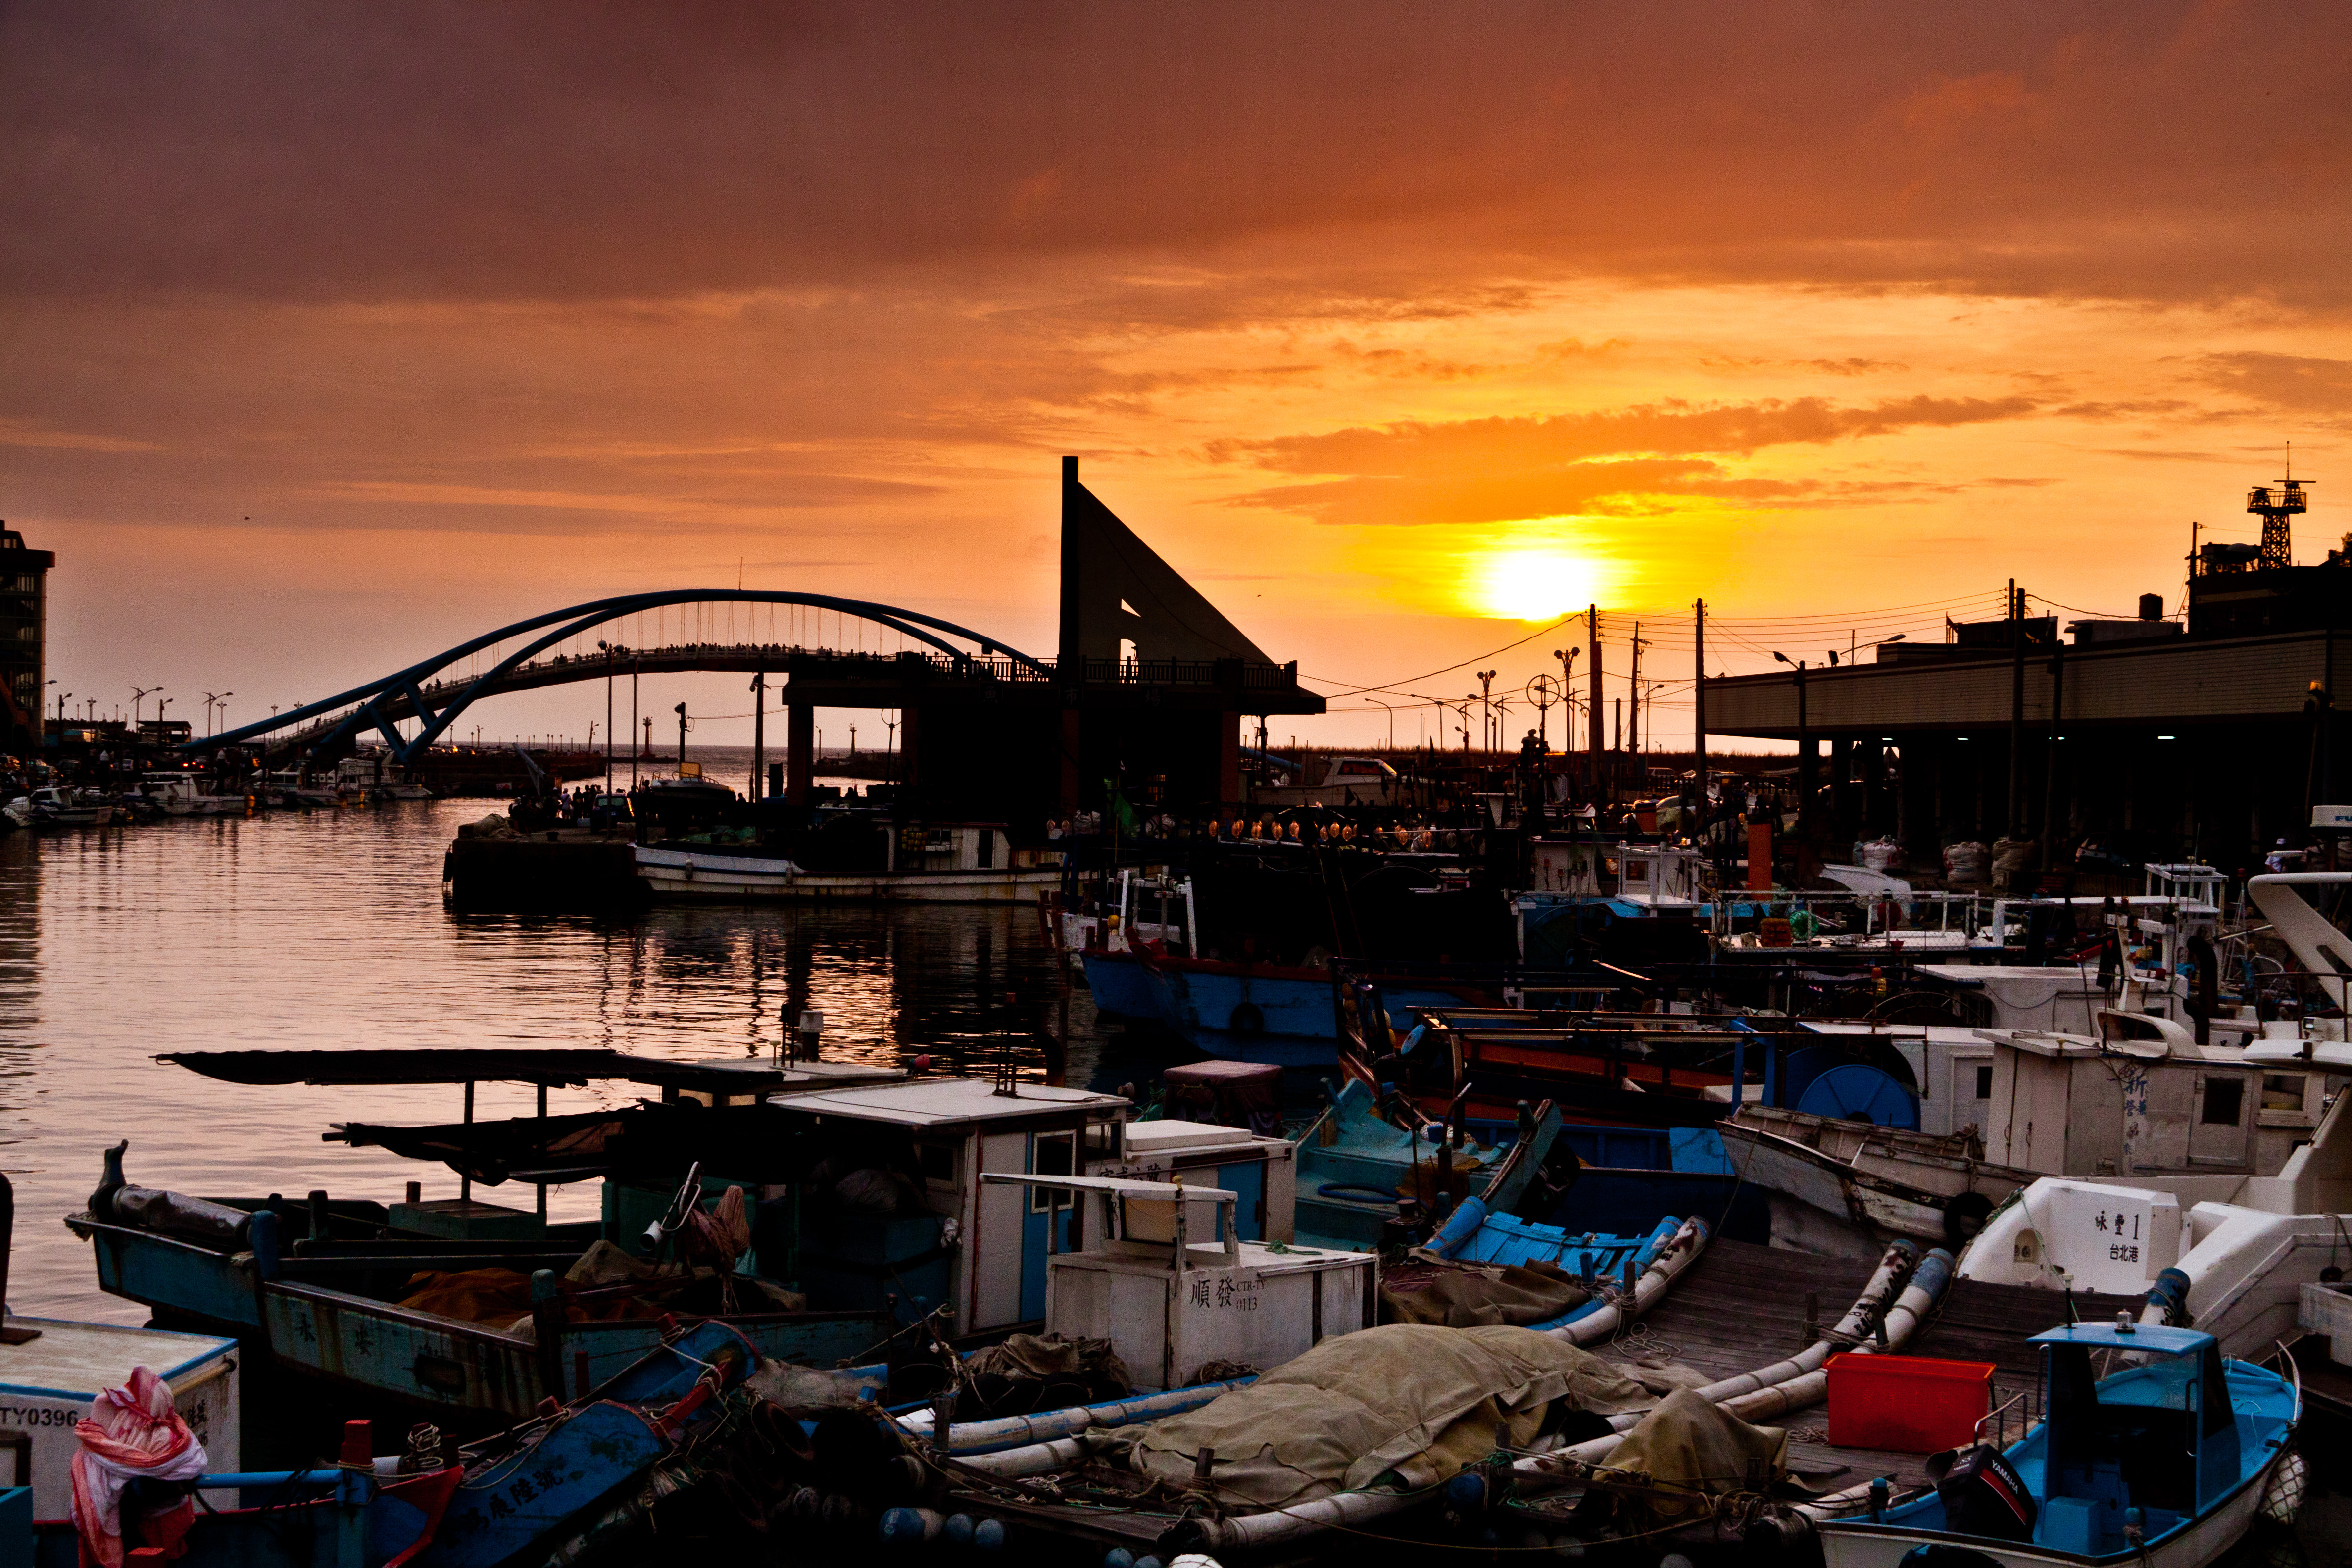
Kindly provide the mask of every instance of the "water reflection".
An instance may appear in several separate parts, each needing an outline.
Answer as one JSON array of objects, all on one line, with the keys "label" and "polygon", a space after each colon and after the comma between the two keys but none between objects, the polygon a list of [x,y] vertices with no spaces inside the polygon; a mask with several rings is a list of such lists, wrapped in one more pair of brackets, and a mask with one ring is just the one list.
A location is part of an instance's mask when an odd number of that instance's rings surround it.
[{"label": "water reflection", "polygon": [[[825,1015],[825,1054],[866,1059],[975,1049],[984,1036],[1055,1028],[1059,975],[1032,909],[663,909],[635,923],[584,918],[449,917],[439,905],[440,853],[459,823],[482,814],[475,801],[254,818],[204,819],[0,839],[0,1156],[19,1186],[14,1307],[135,1321],[140,1310],[97,1293],[88,1252],[58,1222],[94,1184],[101,1147],[127,1136],[133,1180],[223,1194],[331,1190],[387,1195],[407,1178],[455,1194],[453,1174],[320,1140],[330,1122],[444,1121],[457,1114],[457,1089],[233,1089],[152,1060],[162,1050],[246,1047],[594,1046],[668,1057],[772,1053],[785,1018],[811,1007]],[[1069,1079],[1116,1085],[1150,1069],[1105,1047],[1082,989],[1069,1011]],[[526,1113],[528,1087],[483,1085],[483,1116]],[[626,1100],[626,1085],[552,1094],[551,1111]],[[553,1212],[577,1217],[596,1212],[593,1186],[552,1194]],[[1013,1051],[1034,1071],[1045,1062],[1033,1040]]]}]

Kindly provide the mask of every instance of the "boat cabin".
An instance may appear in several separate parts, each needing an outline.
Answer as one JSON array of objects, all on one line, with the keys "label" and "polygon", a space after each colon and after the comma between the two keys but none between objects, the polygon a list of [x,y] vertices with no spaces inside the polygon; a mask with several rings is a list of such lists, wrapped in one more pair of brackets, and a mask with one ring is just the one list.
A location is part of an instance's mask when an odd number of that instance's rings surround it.
[{"label": "boat cabin", "polygon": [[1003,824],[932,822],[906,827],[887,836],[887,872],[927,872],[1005,869],[1013,866],[1013,857],[1010,839]]},{"label": "boat cabin", "polygon": [[1230,1189],[1187,1182],[1180,1203],[1173,1184],[1120,1177],[988,1173],[985,1191],[1026,1194],[1030,1208],[1051,1203],[1066,1217],[1064,1247],[1049,1258],[1045,1331],[1072,1339],[1108,1339],[1140,1393],[1186,1386],[1218,1364],[1274,1367],[1296,1358],[1327,1337],[1370,1327],[1377,1321],[1379,1260],[1373,1252],[1282,1248],[1241,1238],[1237,1220],[1244,1195]]},{"label": "boat cabin", "polygon": [[[895,1294],[908,1311],[950,1308],[955,1333],[984,1332],[1045,1318],[1047,1256],[1066,1242],[1067,1211],[1017,1187],[983,1184],[983,1173],[1073,1175],[1117,1150],[1130,1104],[1119,1097],[1032,1083],[952,1079],[796,1094],[772,1101],[768,1109],[786,1136],[803,1147],[793,1163],[803,1171],[794,1258],[783,1268],[817,1300],[874,1305]],[[782,1260],[762,1260],[772,1274]]]},{"label": "boat cabin", "polygon": [[2084,1559],[2139,1552],[2163,1562],[2166,1538],[2221,1508],[2265,1468],[2293,1421],[2294,1396],[2274,1375],[2224,1360],[2216,1339],[2204,1332],[2127,1321],[2061,1327],[2032,1337],[2041,1349],[2043,1423],[2007,1455],[2031,1497],[2031,1508],[1971,1508],[1966,1486],[1946,1479],[1936,1491],[1890,1510],[1872,1529],[2011,1541]]},{"label": "boat cabin", "polygon": [[1994,1047],[1991,1061],[1979,1070],[1979,1081],[1990,1089],[1982,1126],[1985,1159],[1994,1163],[2052,1175],[2099,1176],[2177,1173],[2224,1174],[2254,1173],[2259,1146],[2255,1134],[2263,1073],[2234,1052],[2208,1051],[2156,1041],[2110,1040],[2032,1031],[1982,1031]]}]

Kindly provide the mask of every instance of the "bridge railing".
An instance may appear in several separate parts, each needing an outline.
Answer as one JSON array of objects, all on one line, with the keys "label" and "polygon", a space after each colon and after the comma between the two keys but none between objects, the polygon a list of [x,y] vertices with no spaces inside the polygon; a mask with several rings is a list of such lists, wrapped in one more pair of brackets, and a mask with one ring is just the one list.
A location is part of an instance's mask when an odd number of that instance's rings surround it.
[{"label": "bridge railing", "polygon": [[[609,663],[604,653],[548,655],[516,666],[498,678],[493,690],[529,686],[553,674],[590,679],[610,668],[616,675],[644,664],[688,666],[702,658],[765,662],[774,672],[849,668],[876,679],[907,677],[910,665],[923,669],[925,679],[995,681],[1033,686],[1062,682],[1068,664],[1081,684],[1224,688],[1245,691],[1283,691],[1296,687],[1298,665],[1237,660],[1126,659],[1090,658],[1071,661],[1055,660],[1045,671],[1004,655],[949,656],[936,653],[845,651],[783,644],[671,644],[651,648],[614,647]],[[478,678],[471,673],[425,682],[415,689],[436,711],[473,689]],[[295,746],[345,727],[349,712],[317,718],[299,729],[281,731],[269,742],[272,746]],[[404,718],[414,711],[405,695],[394,692],[381,700]]]},{"label": "bridge railing", "polygon": [[[888,654],[761,644],[685,644],[642,649],[614,648],[614,668],[624,670],[633,659],[667,661],[712,656],[736,659],[769,658],[780,673],[798,664],[869,666],[876,675],[901,674],[912,664],[946,677],[1035,684],[1062,681],[1066,661],[1077,663],[1077,679],[1087,684],[1144,684],[1186,686],[1237,686],[1244,689],[1284,689],[1297,684],[1297,661],[1280,665],[1240,660],[1127,659],[1088,658],[1075,661],[1054,660],[1047,672],[1004,656],[952,657],[908,650]],[[562,668],[603,669],[606,659],[599,655],[558,655],[516,666],[507,679],[520,682]],[[422,689],[428,700],[470,685],[470,679],[437,681]]]}]

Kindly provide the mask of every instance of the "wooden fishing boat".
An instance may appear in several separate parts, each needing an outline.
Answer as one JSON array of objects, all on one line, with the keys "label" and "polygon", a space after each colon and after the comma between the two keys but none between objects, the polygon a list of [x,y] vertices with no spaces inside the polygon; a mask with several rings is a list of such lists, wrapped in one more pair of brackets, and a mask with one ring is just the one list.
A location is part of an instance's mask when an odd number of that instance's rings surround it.
[{"label": "wooden fishing boat", "polygon": [[[773,1359],[832,1365],[856,1358],[903,1323],[878,1298],[828,1310],[800,1310],[755,1277],[622,1264],[572,1279],[594,1248],[609,1260],[667,1210],[674,1233],[706,1185],[690,1173],[691,1194],[676,1195],[698,1149],[719,1154],[762,1138],[740,1113],[785,1075],[755,1062],[697,1066],[594,1050],[190,1053],[165,1058],[239,1083],[464,1083],[469,1111],[475,1081],[512,1079],[547,1087],[610,1079],[658,1085],[669,1102],[607,1112],[404,1130],[343,1125],[329,1135],[453,1163],[462,1174],[458,1199],[383,1203],[312,1194],[299,1205],[272,1196],[201,1197],[131,1184],[117,1145],[86,1210],[65,1222],[92,1247],[100,1288],[149,1307],[159,1323],[235,1336],[284,1370],[463,1428],[526,1418],[541,1403],[604,1381],[675,1334],[679,1319],[722,1318]],[[544,1205],[547,1184],[602,1176],[607,1179],[607,1220],[550,1224]],[[536,1211],[477,1201],[476,1179],[527,1182],[540,1193]],[[454,1282],[439,1302],[483,1301],[471,1317],[405,1301],[433,1281]]]}]

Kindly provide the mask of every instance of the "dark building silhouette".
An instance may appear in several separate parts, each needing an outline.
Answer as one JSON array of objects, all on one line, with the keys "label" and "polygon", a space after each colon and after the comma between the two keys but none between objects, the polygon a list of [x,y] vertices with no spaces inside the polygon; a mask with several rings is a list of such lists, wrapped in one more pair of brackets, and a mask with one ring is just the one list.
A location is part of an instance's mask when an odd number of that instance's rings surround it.
[{"label": "dark building silhouette", "polygon": [[28,549],[21,532],[0,525],[0,695],[5,695],[5,706],[0,709],[0,743],[21,755],[38,751],[46,678],[46,575],[55,563],[54,552]]}]

